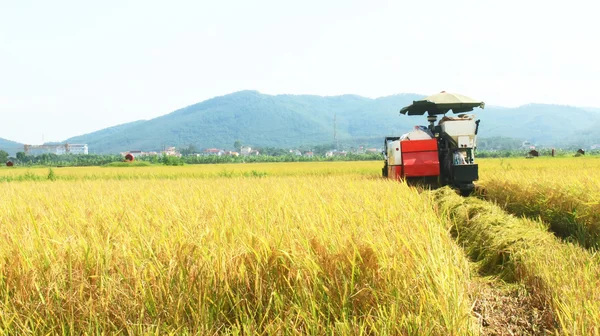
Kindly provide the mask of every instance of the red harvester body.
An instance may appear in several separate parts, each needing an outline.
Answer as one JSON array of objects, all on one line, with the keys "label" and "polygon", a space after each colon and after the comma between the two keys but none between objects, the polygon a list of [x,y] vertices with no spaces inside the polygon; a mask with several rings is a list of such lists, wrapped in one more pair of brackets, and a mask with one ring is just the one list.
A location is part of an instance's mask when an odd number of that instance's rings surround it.
[{"label": "red harvester body", "polygon": [[423,177],[438,176],[440,173],[437,139],[429,139],[427,140],[399,141],[394,141],[394,157],[388,165],[388,177],[396,179],[401,179],[413,177]]}]

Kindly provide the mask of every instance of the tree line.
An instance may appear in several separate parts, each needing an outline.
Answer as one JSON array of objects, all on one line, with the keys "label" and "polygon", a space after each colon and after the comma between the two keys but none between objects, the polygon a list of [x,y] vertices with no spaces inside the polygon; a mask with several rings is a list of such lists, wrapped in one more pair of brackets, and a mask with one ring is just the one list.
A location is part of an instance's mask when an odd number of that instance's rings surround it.
[{"label": "tree line", "polygon": [[[250,156],[206,155],[197,156],[192,154],[184,155],[180,157],[163,155],[142,156],[134,159],[138,162],[145,162],[149,164],[158,164],[174,166],[188,164],[209,164],[242,163],[281,162],[309,162],[332,161],[375,161],[385,159],[381,153],[363,154],[348,153],[344,156],[340,155],[335,156],[315,155],[311,157],[295,155],[283,150],[276,151],[272,150],[270,153]],[[4,151],[0,150],[0,163],[12,162],[15,166],[37,166],[60,167],[87,166],[102,166],[126,161],[123,156],[111,154],[105,155],[93,154],[83,155],[69,154],[59,155],[48,153],[37,155],[26,155],[22,152],[17,153],[16,157],[11,157]],[[526,157],[528,150],[518,150],[484,151],[478,150],[476,156],[480,158]],[[576,152],[569,150],[556,149],[555,156],[560,157],[573,156]],[[551,156],[551,149],[538,149],[539,156]],[[585,155],[600,155],[600,150],[586,151]]]},{"label": "tree line", "polygon": [[[286,151],[284,155],[254,155],[250,156],[204,155],[199,156],[195,155],[182,155],[181,157],[164,155],[150,155],[137,157],[134,161],[174,166],[186,164],[208,164],[231,163],[287,162],[337,161],[352,161],[383,160],[382,154],[351,154],[349,153],[345,156],[336,156],[328,157],[321,155],[310,157],[293,155]],[[25,155],[23,152],[17,153],[16,157],[9,157],[8,154],[4,155],[0,150],[0,162],[4,163],[8,161],[12,162],[17,166],[45,166],[58,167],[81,166],[100,166],[112,164],[116,162],[125,162],[125,158],[120,155],[105,155],[91,154],[87,155],[77,154],[69,154],[59,155],[48,153],[37,155]]]}]

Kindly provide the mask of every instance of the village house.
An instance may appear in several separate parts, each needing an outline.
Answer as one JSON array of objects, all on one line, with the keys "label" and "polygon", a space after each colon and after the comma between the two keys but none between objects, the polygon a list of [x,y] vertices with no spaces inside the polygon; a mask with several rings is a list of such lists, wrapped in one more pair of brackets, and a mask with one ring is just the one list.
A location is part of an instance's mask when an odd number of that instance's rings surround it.
[{"label": "village house", "polygon": [[326,152],[326,157],[341,156],[347,156],[347,152],[346,151],[342,151],[334,150],[332,151],[330,151]]},{"label": "village house", "polygon": [[130,155],[134,157],[135,158],[137,158],[145,156],[152,156],[161,155],[174,156],[181,157],[181,154],[177,151],[175,147],[168,147],[168,148],[160,152],[154,151],[147,152],[140,150],[133,150],[125,152],[120,152],[121,156],[126,157],[124,156]]},{"label": "village house", "polygon": [[176,150],[176,147],[168,147],[168,148],[162,151],[161,150],[161,155],[171,156],[175,156],[179,157],[183,156]]},{"label": "village house", "polygon": [[260,154],[259,151],[255,150],[251,150],[253,149],[249,146],[242,146],[241,149],[241,153],[239,153],[243,156],[255,155],[259,155]]},{"label": "village house", "polygon": [[213,148],[208,148],[210,149],[205,149],[203,152],[204,155],[212,155],[221,156],[225,154],[225,151],[221,149]]},{"label": "village house", "polygon": [[136,158],[143,156],[148,155],[147,153],[140,150],[133,150],[131,151],[123,152],[119,153],[124,157],[128,155],[128,154]]}]

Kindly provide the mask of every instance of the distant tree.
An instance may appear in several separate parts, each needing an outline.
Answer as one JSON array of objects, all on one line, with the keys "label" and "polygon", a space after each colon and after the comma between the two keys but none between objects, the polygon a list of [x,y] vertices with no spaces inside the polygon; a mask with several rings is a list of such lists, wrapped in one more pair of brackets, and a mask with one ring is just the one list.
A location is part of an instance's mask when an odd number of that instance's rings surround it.
[{"label": "distant tree", "polygon": [[189,155],[193,154],[198,153],[198,149],[192,144],[191,144],[186,148],[184,148],[180,150],[180,153],[183,155]]},{"label": "distant tree", "polygon": [[8,159],[9,154],[5,151],[4,150],[0,150],[0,163],[5,163]]},{"label": "distant tree", "polygon": [[165,154],[163,154],[161,161],[164,165],[175,166],[179,166],[184,164],[184,160],[181,159],[181,158],[174,156],[168,156]]},{"label": "distant tree", "polygon": [[479,150],[517,150],[521,148],[522,142],[521,140],[507,137],[489,137],[487,138],[479,138],[477,146]]},{"label": "distant tree", "polygon": [[282,156],[289,155],[289,150],[281,149],[283,148],[269,147],[257,147],[256,150],[258,150],[261,155],[274,156]]},{"label": "distant tree", "polygon": [[236,140],[233,145],[234,149],[239,152],[241,151],[242,144],[241,141],[237,140]]},{"label": "distant tree", "polygon": [[326,152],[335,148],[335,145],[333,144],[327,144],[323,145],[320,145],[314,146],[314,150],[312,151],[316,154],[314,155],[325,155]]},{"label": "distant tree", "polygon": [[24,161],[26,157],[26,156],[25,152],[17,152],[16,155],[17,160],[22,161]]}]

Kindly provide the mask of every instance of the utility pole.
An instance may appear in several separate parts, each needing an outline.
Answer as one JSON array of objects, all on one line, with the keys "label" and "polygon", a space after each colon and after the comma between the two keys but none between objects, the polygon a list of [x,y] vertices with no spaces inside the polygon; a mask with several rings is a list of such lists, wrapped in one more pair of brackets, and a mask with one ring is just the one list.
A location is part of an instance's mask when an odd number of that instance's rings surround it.
[{"label": "utility pole", "polygon": [[336,120],[337,112],[334,112],[334,142],[336,147],[336,151],[338,149],[337,134],[337,125]]}]

